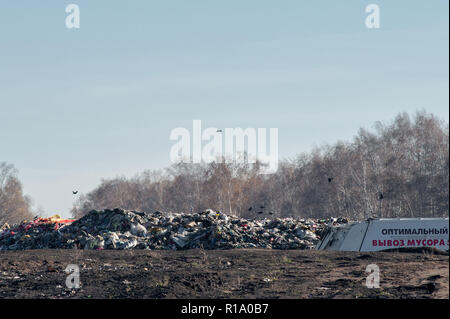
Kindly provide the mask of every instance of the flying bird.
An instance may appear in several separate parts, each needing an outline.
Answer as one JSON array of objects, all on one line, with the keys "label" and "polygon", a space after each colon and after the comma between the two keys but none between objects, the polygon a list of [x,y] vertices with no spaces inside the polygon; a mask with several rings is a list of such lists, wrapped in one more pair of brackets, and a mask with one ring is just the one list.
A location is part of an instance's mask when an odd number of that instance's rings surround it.
[{"label": "flying bird", "polygon": [[219,129],[215,132],[222,133],[224,131],[220,129]]},{"label": "flying bird", "polygon": [[333,177],[329,177],[328,180],[329,184],[330,183],[332,182],[334,178]]},{"label": "flying bird", "polygon": [[252,207],[251,207],[247,210],[250,211],[252,210]]},{"label": "flying bird", "polygon": [[380,192],[378,198],[379,200],[383,200],[384,198],[383,194],[384,193]]},{"label": "flying bird", "polygon": [[257,213],[259,214],[263,214],[263,212],[261,211],[259,212]]},{"label": "flying bird", "polygon": [[78,192],[79,191],[72,191],[72,192],[75,196]]},{"label": "flying bird", "polygon": [[264,206],[260,206],[261,209],[264,209],[266,207]]}]

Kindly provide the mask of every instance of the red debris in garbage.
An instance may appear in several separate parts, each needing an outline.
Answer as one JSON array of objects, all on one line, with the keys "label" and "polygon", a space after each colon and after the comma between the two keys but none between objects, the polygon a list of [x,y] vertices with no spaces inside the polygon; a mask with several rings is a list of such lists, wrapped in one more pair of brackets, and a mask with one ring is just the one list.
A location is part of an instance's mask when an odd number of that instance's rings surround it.
[{"label": "red debris in garbage", "polygon": [[31,221],[24,221],[20,224],[16,225],[11,229],[5,230],[2,232],[0,232],[0,238],[9,236],[13,236],[17,234],[25,235],[29,232],[36,228],[42,229],[53,230],[57,230],[75,221],[75,219],[60,219],[49,217],[51,218],[43,218],[39,217]]}]

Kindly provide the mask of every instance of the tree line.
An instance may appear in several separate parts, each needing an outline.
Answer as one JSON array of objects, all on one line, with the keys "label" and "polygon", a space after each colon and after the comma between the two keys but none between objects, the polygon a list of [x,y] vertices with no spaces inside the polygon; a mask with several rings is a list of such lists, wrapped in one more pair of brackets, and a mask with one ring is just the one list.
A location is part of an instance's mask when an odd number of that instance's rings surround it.
[{"label": "tree line", "polygon": [[[325,145],[291,159],[282,160],[276,173],[268,175],[260,174],[260,164],[235,163],[217,163],[201,164],[177,163],[164,170],[147,170],[131,178],[119,177],[104,180],[91,192],[80,195],[74,204],[71,213],[76,219],[93,210],[120,207],[131,210],[145,211],[197,212],[210,208],[248,218],[257,217],[283,217],[292,216],[320,218],[343,216],[355,219],[374,217],[448,217],[449,207],[449,125],[431,114],[421,111],[411,117],[406,113],[401,113],[389,124],[375,123],[373,130],[361,129],[351,141]],[[31,199],[23,193],[23,188],[13,165],[0,161],[0,225],[6,222],[13,223],[32,218],[36,213],[32,208]]]},{"label": "tree line", "polygon": [[208,208],[245,217],[281,217],[294,216],[320,218],[342,216],[357,219],[372,217],[435,217],[448,216],[449,206],[449,125],[431,114],[421,111],[411,117],[406,113],[401,113],[389,124],[375,123],[373,130],[360,129],[353,140],[319,147],[310,152],[300,154],[294,159],[280,161],[278,172],[268,175],[259,174],[259,164],[236,163],[217,163],[201,164],[177,163],[164,170],[147,170],[131,178],[121,177],[102,180],[99,186],[87,194],[81,195],[75,203],[71,213],[77,219],[91,210],[119,207],[131,210],[150,211],[198,212]]},{"label": "tree line", "polygon": [[5,223],[15,224],[25,219],[31,219],[33,216],[33,212],[31,206],[31,198],[23,194],[22,184],[21,183],[17,176],[17,171],[12,164],[8,164],[4,162],[0,162],[0,227]]}]

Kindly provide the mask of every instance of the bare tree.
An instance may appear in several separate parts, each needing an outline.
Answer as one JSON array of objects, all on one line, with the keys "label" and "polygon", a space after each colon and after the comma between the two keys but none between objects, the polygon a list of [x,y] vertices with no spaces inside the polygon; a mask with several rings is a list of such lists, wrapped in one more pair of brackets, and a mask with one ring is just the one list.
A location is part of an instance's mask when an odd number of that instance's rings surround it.
[{"label": "bare tree", "polygon": [[292,216],[323,218],[333,216],[345,216],[357,219],[371,217],[415,217],[448,216],[449,204],[449,126],[425,111],[420,111],[412,118],[406,113],[399,114],[390,124],[375,123],[373,131],[361,129],[352,141],[323,146],[308,153],[300,154],[295,160],[282,160],[276,174],[266,175],[258,174],[261,163],[249,164],[242,162],[215,162],[207,164],[196,164],[178,163],[163,171],[147,171],[129,179],[122,177],[103,181],[95,190],[79,198],[72,212],[77,218],[92,209],[101,209],[119,206],[127,209],[195,212],[210,208],[250,218],[262,210],[266,217],[268,212],[275,217]]},{"label": "bare tree", "polygon": [[11,224],[19,222],[25,219],[31,219],[33,215],[31,208],[31,199],[23,194],[22,186],[17,177],[17,171],[13,165],[2,162],[0,164],[0,225],[6,222]]}]

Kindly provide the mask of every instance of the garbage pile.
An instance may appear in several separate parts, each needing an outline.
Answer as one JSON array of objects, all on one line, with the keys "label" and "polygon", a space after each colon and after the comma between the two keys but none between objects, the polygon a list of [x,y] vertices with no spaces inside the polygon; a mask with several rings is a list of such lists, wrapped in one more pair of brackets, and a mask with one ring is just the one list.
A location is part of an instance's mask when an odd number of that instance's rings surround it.
[{"label": "garbage pile", "polygon": [[37,217],[31,221],[25,221],[15,226],[11,227],[6,223],[0,226],[0,250],[32,249],[33,248],[59,248],[58,235],[60,229],[74,221],[72,220],[61,219],[57,214],[49,218],[41,218]]},{"label": "garbage pile", "polygon": [[0,250],[16,250],[54,248],[77,249],[148,249],[179,250],[195,248],[212,249],[255,248],[290,249],[313,249],[320,239],[320,235],[329,223],[347,223],[346,219],[315,220],[311,219],[278,218],[271,220],[249,220],[210,210],[195,214],[127,211],[122,209],[107,210],[100,211],[94,210],[78,220],[63,220],[56,218],[39,218],[10,227],[6,225],[0,227]]}]

